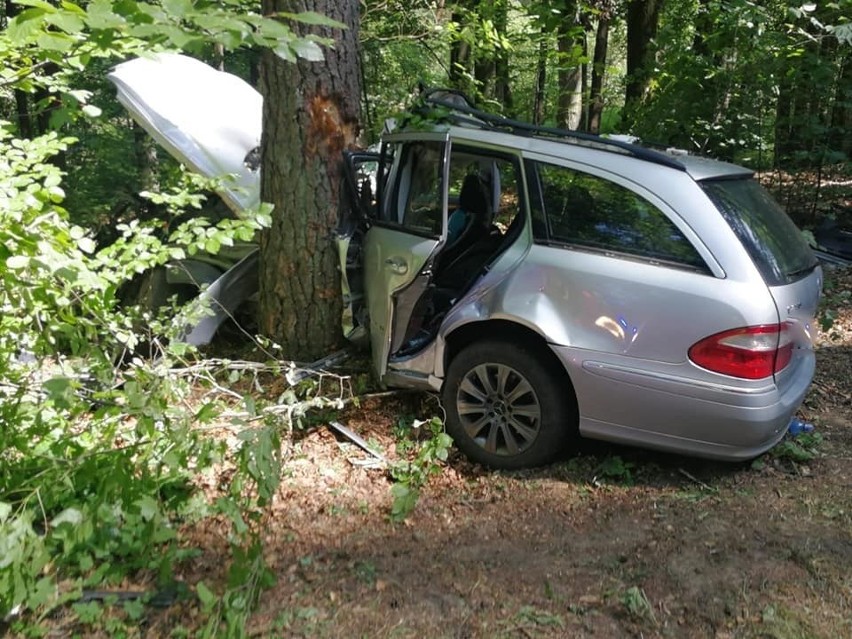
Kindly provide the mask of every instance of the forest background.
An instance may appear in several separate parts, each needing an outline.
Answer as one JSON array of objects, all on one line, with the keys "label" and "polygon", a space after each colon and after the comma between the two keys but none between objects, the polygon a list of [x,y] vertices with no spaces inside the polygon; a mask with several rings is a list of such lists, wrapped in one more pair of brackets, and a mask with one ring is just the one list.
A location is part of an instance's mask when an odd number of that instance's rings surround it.
[{"label": "forest background", "polygon": [[[72,607],[74,624],[122,633],[145,614],[144,603],[161,594],[171,603],[187,595],[181,567],[198,553],[186,528],[217,521],[232,559],[226,575],[213,583],[192,582],[193,632],[241,636],[262,592],[276,577],[264,552],[264,529],[271,521],[276,492],[296,446],[296,435],[358,400],[371,383],[361,373],[301,374],[268,339],[254,338],[266,363],[203,359],[175,338],[174,308],[160,314],[119,304],[123,285],[141,273],[195,251],[214,251],[268,227],[276,213],[265,207],[241,221],[186,220],[185,212],[209,205],[203,183],[165,156],[119,106],[105,75],[120,60],[157,50],[182,50],[257,85],[263,49],[286,61],[319,62],[337,27],[324,16],[356,2],[280,2],[278,20],[253,2],[170,0],[160,2],[5,0],[0,13],[0,282],[0,629],[36,635],[51,625],[52,613]],[[535,123],[603,133],[630,133],[649,141],[752,166],[804,230],[828,223],[848,225],[852,106],[852,2],[704,0],[429,2],[361,2],[355,68],[360,77],[361,143],[375,142],[386,118],[396,116],[412,101],[418,85],[449,86],[468,92],[481,108]],[[428,478],[448,457],[439,422],[427,421],[426,436],[406,439],[399,460],[387,471],[394,485],[391,518],[405,521]],[[116,352],[153,344],[162,358],[117,368]],[[145,584],[144,593],[124,598],[97,594],[128,582]],[[215,473],[220,483],[205,490],[203,478]],[[822,316],[829,330],[834,309]]]}]

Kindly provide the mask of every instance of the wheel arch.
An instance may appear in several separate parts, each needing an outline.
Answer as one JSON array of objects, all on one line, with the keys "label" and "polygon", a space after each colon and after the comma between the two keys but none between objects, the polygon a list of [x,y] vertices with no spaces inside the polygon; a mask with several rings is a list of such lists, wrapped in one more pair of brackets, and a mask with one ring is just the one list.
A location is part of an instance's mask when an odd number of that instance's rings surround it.
[{"label": "wheel arch", "polygon": [[549,367],[561,374],[569,384],[574,397],[574,405],[577,406],[576,392],[568,372],[563,364],[542,335],[530,327],[514,321],[502,319],[490,319],[480,321],[470,322],[459,326],[444,337],[445,347],[443,353],[442,372],[445,376],[451,361],[461,350],[469,345],[480,341],[503,340],[513,343],[521,343],[530,347],[540,354]]},{"label": "wheel arch", "polygon": [[[499,469],[517,469],[549,463],[575,443],[579,433],[579,413],[575,388],[565,367],[543,336],[532,329],[508,319],[479,321],[463,325],[445,337],[446,374],[441,390],[441,400],[446,412],[446,427],[457,448],[474,461]],[[538,409],[533,421],[526,421],[524,415],[530,417],[532,404]],[[515,397],[511,396],[520,386],[519,379],[527,388]],[[533,427],[536,431],[533,439],[527,434]]]}]

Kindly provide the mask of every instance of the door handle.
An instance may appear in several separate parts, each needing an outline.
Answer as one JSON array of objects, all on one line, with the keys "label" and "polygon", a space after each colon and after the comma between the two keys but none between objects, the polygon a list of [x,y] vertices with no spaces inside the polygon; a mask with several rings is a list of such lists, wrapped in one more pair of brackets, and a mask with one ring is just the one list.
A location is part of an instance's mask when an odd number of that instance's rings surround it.
[{"label": "door handle", "polygon": [[404,259],[400,257],[390,257],[385,260],[385,264],[387,268],[397,275],[403,275],[407,273],[408,269],[408,265]]}]

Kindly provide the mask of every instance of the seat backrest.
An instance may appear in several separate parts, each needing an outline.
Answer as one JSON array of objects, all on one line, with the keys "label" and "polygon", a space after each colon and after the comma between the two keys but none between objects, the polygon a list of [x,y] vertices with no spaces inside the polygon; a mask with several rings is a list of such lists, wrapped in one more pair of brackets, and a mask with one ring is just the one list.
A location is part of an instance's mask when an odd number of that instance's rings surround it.
[{"label": "seat backrest", "polygon": [[487,229],[491,223],[491,209],[485,189],[479,176],[475,174],[468,174],[464,179],[459,197],[459,205],[467,214],[471,216],[468,226],[480,227],[482,229]]}]

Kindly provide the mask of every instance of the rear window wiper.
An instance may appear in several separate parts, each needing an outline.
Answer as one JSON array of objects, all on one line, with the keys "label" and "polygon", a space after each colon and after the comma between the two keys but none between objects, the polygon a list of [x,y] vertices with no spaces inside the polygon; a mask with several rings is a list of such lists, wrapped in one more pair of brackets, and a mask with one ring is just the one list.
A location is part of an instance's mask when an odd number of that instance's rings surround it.
[{"label": "rear window wiper", "polygon": [[816,261],[803,268],[792,271],[785,274],[788,279],[794,279],[799,276],[807,274],[811,272],[815,269],[819,262],[816,259]]}]

